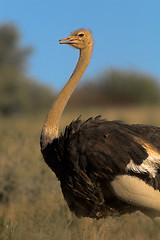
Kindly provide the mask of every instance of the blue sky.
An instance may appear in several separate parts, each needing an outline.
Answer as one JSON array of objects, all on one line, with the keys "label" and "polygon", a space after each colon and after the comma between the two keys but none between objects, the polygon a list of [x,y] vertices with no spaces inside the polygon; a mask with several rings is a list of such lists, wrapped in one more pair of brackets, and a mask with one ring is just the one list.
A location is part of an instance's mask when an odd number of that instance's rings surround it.
[{"label": "blue sky", "polygon": [[0,7],[0,22],[12,22],[18,26],[22,34],[22,45],[33,45],[35,49],[34,53],[30,59],[29,74],[58,90],[61,89],[70,76],[78,58],[78,50],[75,50],[69,46],[58,44],[58,40],[69,35],[71,31],[84,27],[91,30],[94,38],[94,50],[90,64],[84,76],[84,80],[87,76],[91,79],[103,71],[111,68],[128,69],[135,69],[141,72],[148,73],[160,79],[160,0],[66,0],[1,0]]}]

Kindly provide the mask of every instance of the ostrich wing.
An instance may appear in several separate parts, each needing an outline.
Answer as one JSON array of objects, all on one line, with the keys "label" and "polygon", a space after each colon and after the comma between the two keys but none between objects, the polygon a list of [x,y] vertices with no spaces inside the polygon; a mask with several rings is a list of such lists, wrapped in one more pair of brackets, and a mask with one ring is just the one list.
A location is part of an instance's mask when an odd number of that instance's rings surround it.
[{"label": "ostrich wing", "polygon": [[[66,128],[65,133],[55,140],[45,149],[44,156],[47,163],[55,173],[61,183],[62,191],[67,202],[71,210],[75,211],[76,215],[83,216],[97,217],[97,212],[100,216],[109,215],[112,210],[121,213],[129,212],[125,205],[134,206],[141,209],[143,198],[142,196],[142,201],[136,198],[135,195],[140,193],[142,188],[146,185],[152,189],[151,198],[153,191],[156,192],[156,199],[160,192],[153,189],[160,189],[160,185],[158,173],[159,169],[159,153],[156,145],[151,145],[150,138],[140,134],[137,130],[138,126],[128,125],[115,121],[109,122],[98,117],[83,122],[79,119],[73,122]],[[141,187],[133,189],[136,184]],[[128,191],[134,194],[127,196]],[[145,193],[145,199],[146,197],[147,189]]]}]

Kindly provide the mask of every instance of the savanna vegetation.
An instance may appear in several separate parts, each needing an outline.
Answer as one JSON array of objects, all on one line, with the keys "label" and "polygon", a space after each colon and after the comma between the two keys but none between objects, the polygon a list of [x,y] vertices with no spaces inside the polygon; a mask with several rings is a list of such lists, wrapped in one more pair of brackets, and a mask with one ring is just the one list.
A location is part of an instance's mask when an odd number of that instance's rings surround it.
[{"label": "savanna vegetation", "polygon": [[42,112],[46,109],[46,105],[50,105],[54,98],[54,93],[48,88],[39,83],[32,77],[28,75],[28,59],[33,51],[32,47],[21,46],[21,35],[18,29],[14,25],[8,24],[2,24],[0,27],[0,114],[7,116],[8,115],[16,115],[29,114]]},{"label": "savanna vegetation", "polygon": [[[69,210],[66,203],[63,198],[58,181],[54,175],[44,162],[41,156],[39,142],[40,133],[43,121],[51,103],[55,99],[55,94],[45,86],[41,85],[31,77],[27,75],[27,67],[29,54],[31,54],[31,48],[22,46],[20,40],[20,34],[18,30],[15,26],[8,24],[0,25],[0,140],[0,240],[58,240],[62,239],[67,240],[77,239],[88,240],[100,240],[115,239],[126,240],[131,239],[141,240],[160,239],[160,227],[143,215],[137,212],[137,213],[116,218],[109,217],[105,219],[96,220],[87,218],[78,219]],[[145,123],[160,126],[159,89],[159,84],[155,79],[148,75],[131,72],[123,72],[115,70],[105,73],[97,78],[100,84],[94,81],[94,84],[88,83],[76,91],[63,115],[61,123],[61,131],[72,120],[82,114],[82,119],[101,114],[105,118],[110,120],[117,119],[130,123]],[[83,98],[87,103],[84,107]],[[119,99],[116,104],[115,98]]]}]

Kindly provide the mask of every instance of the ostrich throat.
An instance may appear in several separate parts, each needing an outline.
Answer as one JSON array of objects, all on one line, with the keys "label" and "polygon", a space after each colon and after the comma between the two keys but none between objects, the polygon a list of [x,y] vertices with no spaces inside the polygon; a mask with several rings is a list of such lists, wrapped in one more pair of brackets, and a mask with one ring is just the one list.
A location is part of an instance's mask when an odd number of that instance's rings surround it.
[{"label": "ostrich throat", "polygon": [[42,130],[41,137],[41,141],[42,149],[44,149],[47,145],[53,141],[53,139],[58,137],[58,135],[59,123],[64,109],[70,97],[79,81],[80,80],[88,65],[91,57],[92,49],[92,44],[88,47],[80,50],[80,54],[78,62],[69,80],[60,93],[57,98],[57,99],[51,108],[44,123]]}]

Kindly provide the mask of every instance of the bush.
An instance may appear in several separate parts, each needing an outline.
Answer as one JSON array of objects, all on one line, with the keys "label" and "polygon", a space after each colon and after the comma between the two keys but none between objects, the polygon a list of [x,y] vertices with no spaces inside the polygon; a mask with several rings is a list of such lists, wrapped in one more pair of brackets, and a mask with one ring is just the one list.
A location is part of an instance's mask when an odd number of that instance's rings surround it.
[{"label": "bush", "polygon": [[151,76],[137,72],[129,71],[112,70],[105,72],[100,76],[95,77],[94,82],[93,80],[91,84],[89,81],[75,91],[70,101],[73,106],[78,106],[77,105],[81,106],[94,105],[94,106],[99,105],[140,105],[156,104],[160,103],[160,86],[157,80]]},{"label": "bush", "polygon": [[160,88],[158,83],[153,77],[135,72],[127,71],[122,71],[114,70],[107,73],[100,79],[101,85],[102,88],[106,96],[106,100],[110,103],[115,104],[149,104],[158,103],[160,99]]},{"label": "bush", "polygon": [[53,93],[50,89],[39,84],[32,78],[28,77],[27,70],[28,62],[28,58],[34,48],[28,47],[22,47],[20,43],[20,34],[18,30],[14,25],[10,24],[2,24],[0,27],[0,74],[1,72],[0,81],[0,113],[3,115],[7,115],[31,113],[34,111],[34,113],[43,112],[51,103],[55,97]]}]

